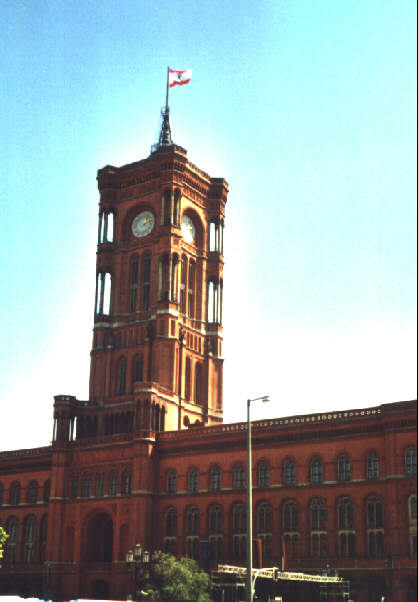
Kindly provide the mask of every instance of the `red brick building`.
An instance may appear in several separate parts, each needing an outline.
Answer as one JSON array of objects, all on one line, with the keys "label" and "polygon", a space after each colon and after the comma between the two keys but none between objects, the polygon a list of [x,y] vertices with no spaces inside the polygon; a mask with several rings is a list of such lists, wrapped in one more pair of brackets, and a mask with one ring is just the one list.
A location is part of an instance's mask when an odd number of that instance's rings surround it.
[{"label": "red brick building", "polygon": [[[122,599],[132,591],[132,575],[124,560],[126,551],[139,541],[148,550],[165,549],[179,555],[187,554],[201,560],[202,541],[210,541],[211,563],[243,564],[245,556],[245,424],[222,424],[222,315],[224,214],[228,188],[224,179],[211,177],[190,162],[184,149],[172,143],[166,120],[159,144],[147,159],[120,167],[106,166],[97,173],[100,194],[95,312],[88,402],[66,395],[55,396],[53,442],[48,447],[0,453],[0,522],[10,535],[0,576],[0,592],[67,598],[100,596]],[[263,542],[263,565],[279,567],[285,554],[288,569],[319,573],[327,564],[352,582],[356,602],[380,601],[409,602],[416,596],[416,402],[406,401],[362,409],[255,422],[253,431],[254,535]],[[298,599],[290,591],[288,601]]]}]

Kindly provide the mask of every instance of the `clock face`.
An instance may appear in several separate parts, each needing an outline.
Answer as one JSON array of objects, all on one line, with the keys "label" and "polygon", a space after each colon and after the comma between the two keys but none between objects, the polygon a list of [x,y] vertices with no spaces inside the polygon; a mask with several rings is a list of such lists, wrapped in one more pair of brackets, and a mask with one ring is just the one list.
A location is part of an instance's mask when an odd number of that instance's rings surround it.
[{"label": "clock face", "polygon": [[190,216],[186,215],[183,215],[182,223],[182,227],[181,229],[183,237],[185,241],[190,243],[194,241],[195,235],[195,227],[193,222]]},{"label": "clock face", "polygon": [[153,214],[149,211],[143,211],[134,218],[131,226],[133,235],[137,237],[142,237],[148,235],[152,230],[154,226],[155,219]]}]

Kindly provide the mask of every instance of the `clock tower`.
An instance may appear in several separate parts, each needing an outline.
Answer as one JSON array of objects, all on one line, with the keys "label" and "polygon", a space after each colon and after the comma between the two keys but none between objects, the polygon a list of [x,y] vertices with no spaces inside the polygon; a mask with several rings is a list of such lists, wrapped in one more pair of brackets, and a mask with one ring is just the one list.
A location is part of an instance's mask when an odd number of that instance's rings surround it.
[{"label": "clock tower", "polygon": [[125,432],[175,430],[201,424],[214,424],[222,422],[223,407],[222,390],[222,315],[224,214],[228,188],[225,179],[211,177],[188,160],[186,150],[171,142],[168,114],[164,114],[160,139],[148,158],[121,167],[107,166],[99,170],[97,178],[100,195],[98,233],[96,291],[90,377],[89,400],[84,408],[78,408],[77,438]]}]

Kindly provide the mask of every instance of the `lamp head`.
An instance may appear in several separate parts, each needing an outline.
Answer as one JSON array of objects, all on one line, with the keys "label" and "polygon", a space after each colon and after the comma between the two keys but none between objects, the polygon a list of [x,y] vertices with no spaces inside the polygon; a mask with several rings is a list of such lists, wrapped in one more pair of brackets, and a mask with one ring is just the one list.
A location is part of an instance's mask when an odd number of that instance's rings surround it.
[{"label": "lamp head", "polygon": [[268,395],[267,396],[263,396],[261,399],[262,402],[265,403],[270,401],[270,399]]},{"label": "lamp head", "polygon": [[128,552],[126,554],[125,559],[127,563],[132,563],[134,559],[134,555],[132,550],[128,550]]}]

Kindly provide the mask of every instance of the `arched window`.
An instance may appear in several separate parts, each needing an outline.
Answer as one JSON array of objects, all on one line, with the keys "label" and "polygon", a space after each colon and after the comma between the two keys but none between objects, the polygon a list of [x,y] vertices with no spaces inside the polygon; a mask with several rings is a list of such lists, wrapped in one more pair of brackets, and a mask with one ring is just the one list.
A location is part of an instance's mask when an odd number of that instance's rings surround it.
[{"label": "arched window", "polygon": [[192,400],[191,399],[191,360],[188,356],[186,359],[185,372],[185,399],[188,401]]},{"label": "arched window", "polygon": [[43,500],[45,503],[49,502],[50,494],[50,480],[48,479],[49,480],[45,481],[43,488]]},{"label": "arched window", "polygon": [[246,548],[246,509],[243,503],[238,503],[233,506],[232,513],[233,554],[233,557],[238,560],[241,560],[245,558]]},{"label": "arched window", "polygon": [[99,231],[98,240],[99,244],[107,242],[113,242],[114,238],[114,215],[112,211],[107,210],[100,213],[99,218]]},{"label": "arched window", "polygon": [[178,302],[179,278],[178,274],[179,270],[179,260],[178,255],[174,254],[171,259],[171,295],[170,297],[173,302]]},{"label": "arched window", "polygon": [[166,479],[167,493],[176,493],[177,487],[177,479],[176,472],[173,470],[169,470],[167,473]]},{"label": "arched window", "polygon": [[137,310],[138,285],[138,255],[135,254],[131,257],[130,262],[130,312],[133,313]]},{"label": "arched window", "polygon": [[135,357],[134,364],[134,372],[135,382],[142,382],[143,380],[143,357],[140,355]]},{"label": "arched window", "polygon": [[404,455],[405,463],[405,473],[409,475],[417,475],[417,451],[415,447],[410,447],[405,450],[405,457]]},{"label": "arched window", "polygon": [[273,514],[271,505],[267,502],[263,502],[258,505],[256,512],[256,524],[257,538],[262,540],[262,552],[263,558],[267,558],[271,556],[272,547],[272,534],[273,530],[272,519]]},{"label": "arched window", "polygon": [[299,515],[298,506],[296,502],[292,501],[284,502],[282,513],[282,523],[283,531],[298,531]]},{"label": "arched window", "polygon": [[48,516],[44,515],[40,521],[39,536],[39,562],[41,563],[45,562],[46,558],[46,550],[47,534],[47,530]]},{"label": "arched window", "polygon": [[177,226],[179,226],[180,222],[180,211],[181,193],[180,189],[176,188],[174,192],[174,197],[173,218],[173,224]]},{"label": "arched window", "polygon": [[142,256],[142,288],[141,307],[142,311],[148,311],[150,307],[150,300],[151,278],[151,255],[147,253]]},{"label": "arched window", "polygon": [[31,481],[28,486],[27,493],[27,503],[32,505],[37,503],[38,497],[38,485],[37,481]]},{"label": "arched window", "polygon": [[244,468],[242,464],[238,464],[234,467],[233,474],[233,485],[235,489],[241,489],[245,488],[245,472]]},{"label": "arched window", "polygon": [[223,532],[223,512],[222,507],[218,504],[214,504],[209,507],[208,514],[208,532],[211,533],[218,533],[218,534]]},{"label": "arched window", "polygon": [[24,524],[24,530],[23,553],[23,560],[25,564],[32,564],[35,559],[35,548],[36,526],[36,520],[35,516],[31,515],[26,518]]},{"label": "arched window", "polygon": [[105,491],[105,473],[98,473],[96,476],[96,496],[99,497],[104,497]]},{"label": "arched window", "polygon": [[327,509],[324,500],[318,498],[311,501],[310,507],[311,555],[315,557],[323,557],[327,555]]},{"label": "arched window", "polygon": [[13,482],[10,487],[9,494],[9,501],[10,505],[15,506],[19,504],[20,502],[20,489],[21,491],[20,484],[17,482]]},{"label": "arched window", "polygon": [[269,487],[270,485],[270,470],[269,465],[267,462],[263,461],[259,463],[258,468],[258,481],[259,487]]},{"label": "arched window", "polygon": [[78,476],[76,475],[72,475],[70,483],[69,497],[74,500],[78,495]]},{"label": "arched window", "polygon": [[189,264],[188,285],[188,315],[192,320],[195,316],[195,275],[196,271],[195,268],[195,264],[193,260],[190,260]]},{"label": "arched window", "polygon": [[194,387],[195,391],[194,400],[196,404],[200,404],[201,402],[201,366],[199,362],[196,362],[195,367],[195,385]]},{"label": "arched window", "polygon": [[338,553],[340,557],[355,557],[355,534],[354,511],[354,504],[350,498],[346,497],[340,499],[337,505],[338,533]]},{"label": "arched window", "polygon": [[177,554],[176,553],[177,543],[177,511],[173,508],[169,508],[165,514],[164,519],[164,551],[173,555]]},{"label": "arched window", "polygon": [[210,489],[213,491],[217,491],[221,489],[222,481],[222,473],[220,468],[217,464],[216,466],[212,467],[210,473]]},{"label": "arched window", "polygon": [[197,507],[191,507],[186,510],[185,523],[185,532],[186,536],[195,535],[199,535],[199,511]]},{"label": "arched window", "polygon": [[338,468],[338,480],[346,482],[350,481],[351,475],[351,471],[350,460],[346,454],[341,454],[338,458],[337,462]]},{"label": "arched window", "polygon": [[371,497],[366,502],[366,514],[367,528],[368,550],[369,557],[382,557],[384,554],[384,542],[383,503],[378,497]]},{"label": "arched window", "polygon": [[5,559],[7,564],[15,564],[17,560],[17,548],[18,536],[19,522],[16,517],[9,517],[6,522],[6,532],[9,536],[7,540],[6,549],[6,557]]},{"label": "arched window", "polygon": [[212,504],[208,510],[208,537],[210,544],[211,559],[215,562],[219,562],[223,556],[223,512],[222,507],[218,504]]},{"label": "arched window", "polygon": [[180,294],[180,312],[184,314],[186,313],[186,300],[187,278],[187,258],[183,256],[181,260],[181,271]]},{"label": "arched window", "polygon": [[366,463],[366,475],[368,480],[379,479],[379,458],[376,452],[374,451],[367,454]]},{"label": "arched window", "polygon": [[314,457],[311,461],[310,470],[311,483],[315,484],[322,483],[323,481],[323,464],[322,459],[318,457]]},{"label": "arched window", "polygon": [[300,537],[299,530],[299,509],[297,503],[292,500],[289,500],[284,503],[282,507],[282,529],[287,553],[289,557],[294,558],[297,554],[298,542]]},{"label": "arched window", "polygon": [[127,495],[131,494],[132,482],[132,474],[131,470],[127,469],[123,471],[122,478],[122,494]]},{"label": "arched window", "polygon": [[187,479],[187,483],[188,491],[191,492],[197,492],[198,490],[198,486],[199,474],[197,470],[198,469],[193,468],[189,470]]},{"label": "arched window", "polygon": [[118,360],[117,374],[117,392],[120,396],[126,393],[126,361],[124,357],[123,357]]},{"label": "arched window", "polygon": [[89,474],[84,474],[81,480],[81,495],[82,497],[87,498],[91,496],[91,475]]},{"label": "arched window", "polygon": [[410,555],[415,558],[417,558],[417,496],[418,495],[414,494],[409,497],[408,502],[408,510],[409,532],[409,545]]},{"label": "arched window", "polygon": [[110,272],[100,272],[97,274],[96,291],[96,306],[95,313],[98,314],[109,315],[111,308],[111,276]]},{"label": "arched window", "polygon": [[109,491],[110,496],[116,496],[118,492],[118,477],[117,472],[113,471],[110,476]]},{"label": "arched window", "polygon": [[287,459],[284,463],[283,468],[283,472],[284,484],[288,486],[291,486],[296,484],[296,474],[295,463],[292,459]]}]

